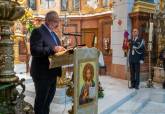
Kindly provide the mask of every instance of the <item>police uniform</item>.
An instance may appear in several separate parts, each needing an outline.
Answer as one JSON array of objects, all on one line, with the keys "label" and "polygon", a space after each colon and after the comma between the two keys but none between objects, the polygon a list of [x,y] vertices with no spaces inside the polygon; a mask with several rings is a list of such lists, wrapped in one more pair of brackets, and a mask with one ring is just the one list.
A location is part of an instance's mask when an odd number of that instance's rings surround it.
[{"label": "police uniform", "polygon": [[139,89],[140,78],[139,73],[140,75],[140,61],[144,61],[144,51],[145,49],[144,44],[144,40],[141,38],[137,37],[135,38],[130,40],[130,46],[129,61],[130,67],[131,83],[131,88]]}]

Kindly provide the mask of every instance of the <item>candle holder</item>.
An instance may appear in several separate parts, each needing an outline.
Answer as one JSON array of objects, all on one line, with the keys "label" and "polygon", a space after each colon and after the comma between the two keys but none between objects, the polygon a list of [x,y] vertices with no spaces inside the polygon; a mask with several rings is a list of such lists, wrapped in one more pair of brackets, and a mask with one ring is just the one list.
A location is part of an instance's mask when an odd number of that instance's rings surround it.
[{"label": "candle holder", "polygon": [[[32,106],[26,102],[24,100],[25,95],[23,94],[25,90],[24,79],[20,80],[19,79],[15,74],[14,69],[14,52],[13,47],[14,43],[12,39],[11,40],[11,35],[12,33],[10,28],[13,26],[15,20],[19,19],[20,18],[24,15],[24,8],[16,1],[18,0],[0,0],[0,38],[1,36],[0,45],[0,113],[3,114],[31,114],[33,113]],[[19,92],[16,88],[17,86],[21,86],[22,88],[22,90],[19,94]]]}]

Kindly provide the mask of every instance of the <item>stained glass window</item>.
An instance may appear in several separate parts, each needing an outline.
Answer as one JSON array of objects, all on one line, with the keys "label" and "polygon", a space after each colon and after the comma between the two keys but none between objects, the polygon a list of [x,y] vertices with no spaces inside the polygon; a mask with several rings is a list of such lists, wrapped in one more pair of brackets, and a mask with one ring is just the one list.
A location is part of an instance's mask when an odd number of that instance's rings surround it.
[{"label": "stained glass window", "polygon": [[108,7],[108,4],[110,0],[103,0],[103,7]]},{"label": "stained glass window", "polygon": [[36,0],[28,0],[28,4],[29,8],[33,9],[31,10],[36,10]]},{"label": "stained glass window", "polygon": [[73,8],[75,11],[79,11],[80,4],[80,0],[73,0]]},{"label": "stained glass window", "polygon": [[43,9],[48,9],[56,7],[55,6],[55,0],[41,0],[41,3],[40,8]]},{"label": "stained glass window", "polygon": [[68,4],[68,0],[61,0],[61,10],[63,11],[67,11]]}]

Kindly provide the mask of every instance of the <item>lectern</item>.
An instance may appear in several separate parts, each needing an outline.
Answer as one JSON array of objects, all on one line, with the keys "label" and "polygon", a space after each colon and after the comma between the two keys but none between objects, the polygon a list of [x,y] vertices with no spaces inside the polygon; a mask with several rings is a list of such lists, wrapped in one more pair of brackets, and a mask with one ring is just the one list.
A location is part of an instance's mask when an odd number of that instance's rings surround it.
[{"label": "lectern", "polygon": [[95,48],[90,48],[85,47],[81,48],[75,48],[73,51],[73,53],[68,53],[68,52],[53,56],[50,57],[51,65],[50,67],[53,68],[60,66],[71,64],[73,64],[74,69],[73,74],[73,88],[74,86],[72,93],[73,91],[73,104],[72,108],[69,112],[69,114],[97,114],[98,110],[98,67],[98,50]]}]

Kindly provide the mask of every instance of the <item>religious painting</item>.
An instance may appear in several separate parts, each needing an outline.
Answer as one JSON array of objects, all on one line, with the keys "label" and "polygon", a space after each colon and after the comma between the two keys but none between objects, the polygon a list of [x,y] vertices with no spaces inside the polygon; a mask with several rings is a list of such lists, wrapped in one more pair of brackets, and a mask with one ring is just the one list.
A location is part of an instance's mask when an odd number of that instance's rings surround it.
[{"label": "religious painting", "polygon": [[16,34],[23,34],[23,26],[21,22],[20,21],[16,21],[18,22],[15,22],[13,27],[15,35]]},{"label": "religious painting", "polygon": [[78,94],[79,97],[78,102],[80,107],[91,105],[95,102],[96,98],[96,63],[93,61],[82,61],[84,62],[80,62],[79,73],[79,84],[78,91],[79,89]]},{"label": "religious painting", "polygon": [[98,114],[98,50],[95,48],[79,48],[74,51],[74,101],[74,114]]}]

